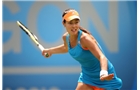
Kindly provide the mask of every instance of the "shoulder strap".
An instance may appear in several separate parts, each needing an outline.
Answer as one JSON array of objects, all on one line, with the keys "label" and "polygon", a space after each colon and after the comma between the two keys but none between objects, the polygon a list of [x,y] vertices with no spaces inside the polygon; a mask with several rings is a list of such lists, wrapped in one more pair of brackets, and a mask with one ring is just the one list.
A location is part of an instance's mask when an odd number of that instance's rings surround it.
[{"label": "shoulder strap", "polygon": [[80,29],[78,32],[78,41],[80,41],[80,38],[82,34],[82,31]]},{"label": "shoulder strap", "polygon": [[68,49],[70,49],[69,40],[69,33],[66,37],[66,41],[68,46]]}]

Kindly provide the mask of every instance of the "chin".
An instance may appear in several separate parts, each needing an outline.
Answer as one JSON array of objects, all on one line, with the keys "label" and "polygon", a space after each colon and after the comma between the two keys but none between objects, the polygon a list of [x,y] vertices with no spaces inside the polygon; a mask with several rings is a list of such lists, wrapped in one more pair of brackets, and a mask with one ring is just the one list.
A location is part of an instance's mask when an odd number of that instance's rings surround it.
[{"label": "chin", "polygon": [[78,33],[78,29],[77,31],[70,33],[73,35],[77,35]]}]

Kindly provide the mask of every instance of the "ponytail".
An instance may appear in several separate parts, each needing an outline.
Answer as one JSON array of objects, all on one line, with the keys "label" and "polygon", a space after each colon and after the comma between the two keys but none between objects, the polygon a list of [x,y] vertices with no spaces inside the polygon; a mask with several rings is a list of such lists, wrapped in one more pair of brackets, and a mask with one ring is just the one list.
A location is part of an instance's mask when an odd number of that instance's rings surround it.
[{"label": "ponytail", "polygon": [[94,39],[96,41],[94,37],[92,35],[87,29],[83,28],[80,26],[79,29],[83,31],[85,33],[89,34],[93,40]]},{"label": "ponytail", "polygon": [[80,26],[79,29],[86,33],[91,35],[91,33],[87,30],[84,28]]}]

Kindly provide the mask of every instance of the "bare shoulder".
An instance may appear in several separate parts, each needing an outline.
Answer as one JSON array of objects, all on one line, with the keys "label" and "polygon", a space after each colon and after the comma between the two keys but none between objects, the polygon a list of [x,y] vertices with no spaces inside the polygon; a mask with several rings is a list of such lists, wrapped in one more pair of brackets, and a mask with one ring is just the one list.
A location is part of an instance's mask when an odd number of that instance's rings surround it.
[{"label": "bare shoulder", "polygon": [[67,44],[66,37],[68,34],[68,32],[66,32],[65,34],[64,32],[62,39],[63,37],[64,45],[68,51],[68,45]]},{"label": "bare shoulder", "polygon": [[79,38],[83,41],[84,40],[88,40],[93,39],[95,38],[91,35],[86,33],[82,33],[81,37]]},{"label": "bare shoulder", "polygon": [[64,39],[62,40],[66,40],[66,35],[67,37],[68,33],[67,31],[66,33],[64,33],[62,38]]},{"label": "bare shoulder", "polygon": [[81,43],[84,45],[84,44],[88,44],[90,42],[96,42],[95,38],[91,35],[86,33],[82,33],[81,37],[80,38]]}]

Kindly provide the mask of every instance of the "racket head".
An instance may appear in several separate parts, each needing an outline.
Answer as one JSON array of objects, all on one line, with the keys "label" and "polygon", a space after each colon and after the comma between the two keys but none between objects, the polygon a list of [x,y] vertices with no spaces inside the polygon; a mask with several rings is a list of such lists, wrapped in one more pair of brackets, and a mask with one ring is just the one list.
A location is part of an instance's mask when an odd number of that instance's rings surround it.
[{"label": "racket head", "polygon": [[22,23],[19,21],[17,21],[18,26],[28,35],[30,35],[28,33],[30,32],[28,28]]},{"label": "racket head", "polygon": [[[34,42],[35,44],[36,42],[36,44],[41,51],[45,50],[44,49],[44,48],[38,41],[38,40],[37,36],[30,31],[24,24],[19,21],[17,21],[18,26],[31,38]],[[48,53],[46,53],[46,57],[49,57]]]},{"label": "racket head", "polygon": [[17,21],[18,26],[31,38],[36,44],[39,44],[37,36],[30,31],[24,24],[19,21]]}]

